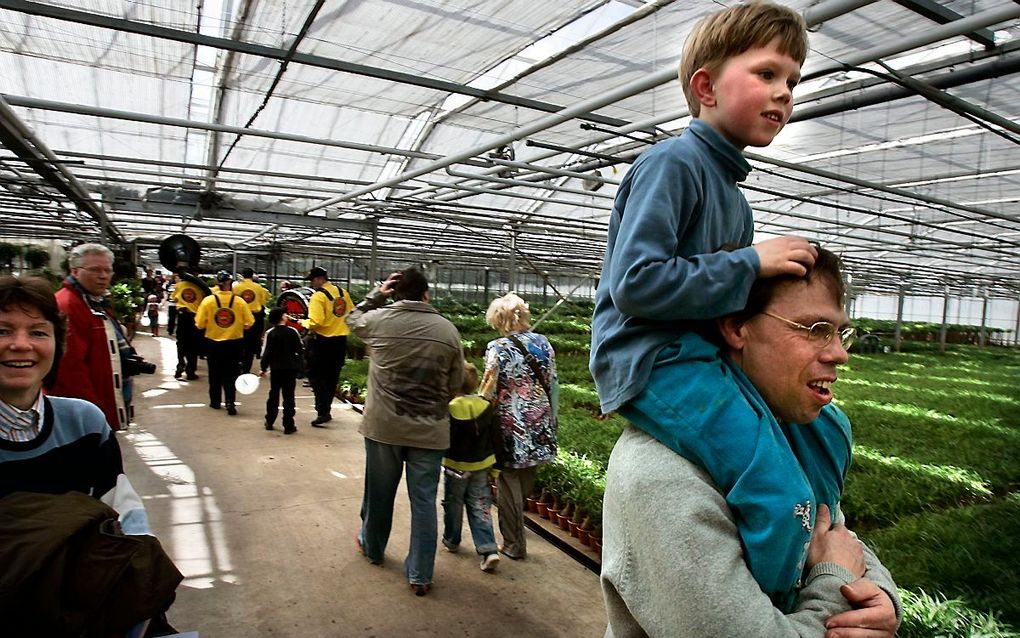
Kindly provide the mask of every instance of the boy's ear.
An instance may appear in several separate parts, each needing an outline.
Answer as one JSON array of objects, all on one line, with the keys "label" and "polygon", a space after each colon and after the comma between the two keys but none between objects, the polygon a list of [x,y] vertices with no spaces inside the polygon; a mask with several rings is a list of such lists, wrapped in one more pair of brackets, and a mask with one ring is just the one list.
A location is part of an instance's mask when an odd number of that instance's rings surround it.
[{"label": "boy's ear", "polygon": [[716,105],[713,80],[708,70],[702,67],[693,74],[690,82],[692,91],[697,100],[702,106],[713,107]]},{"label": "boy's ear", "polygon": [[731,350],[741,351],[744,347],[746,343],[746,328],[744,322],[732,316],[727,316],[716,320],[716,324],[720,334],[727,345]]}]

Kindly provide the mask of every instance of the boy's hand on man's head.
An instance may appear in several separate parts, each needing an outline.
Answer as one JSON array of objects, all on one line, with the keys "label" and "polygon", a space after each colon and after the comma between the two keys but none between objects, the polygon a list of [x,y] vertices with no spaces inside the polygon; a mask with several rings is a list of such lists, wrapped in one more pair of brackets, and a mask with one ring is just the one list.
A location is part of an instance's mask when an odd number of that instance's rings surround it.
[{"label": "boy's hand on man's head", "polygon": [[767,240],[752,246],[758,254],[760,263],[759,278],[767,278],[782,275],[804,276],[807,272],[807,268],[813,265],[818,253],[817,248],[804,238],[790,235]]}]

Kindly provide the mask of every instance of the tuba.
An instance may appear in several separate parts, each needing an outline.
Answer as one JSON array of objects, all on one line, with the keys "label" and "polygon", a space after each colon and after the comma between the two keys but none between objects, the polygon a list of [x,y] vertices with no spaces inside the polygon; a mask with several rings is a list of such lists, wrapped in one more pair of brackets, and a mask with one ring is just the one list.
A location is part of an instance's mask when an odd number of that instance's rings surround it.
[{"label": "tuba", "polygon": [[191,272],[198,270],[201,252],[199,243],[189,236],[182,234],[176,234],[166,237],[160,244],[158,251],[159,261],[167,269],[178,274],[182,280],[187,281],[201,288],[206,295],[213,294],[207,284]]}]

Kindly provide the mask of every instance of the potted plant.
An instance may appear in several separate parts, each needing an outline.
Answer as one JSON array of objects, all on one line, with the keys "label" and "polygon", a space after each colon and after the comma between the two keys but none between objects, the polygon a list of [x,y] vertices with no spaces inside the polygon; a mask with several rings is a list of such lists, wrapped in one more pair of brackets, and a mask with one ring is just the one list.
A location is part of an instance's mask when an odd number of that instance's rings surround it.
[{"label": "potted plant", "polygon": [[24,250],[23,258],[27,266],[33,270],[40,270],[48,266],[50,262],[50,253],[45,249],[35,246],[29,246]]},{"label": "potted plant", "polygon": [[13,263],[16,258],[22,254],[22,246],[5,242],[0,242],[0,267],[9,271],[13,268]]}]

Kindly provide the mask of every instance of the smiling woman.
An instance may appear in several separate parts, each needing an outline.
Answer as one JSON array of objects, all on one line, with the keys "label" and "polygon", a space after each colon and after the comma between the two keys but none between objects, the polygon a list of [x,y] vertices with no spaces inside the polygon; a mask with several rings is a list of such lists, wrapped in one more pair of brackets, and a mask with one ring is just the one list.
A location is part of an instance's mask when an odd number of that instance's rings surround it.
[{"label": "smiling woman", "polygon": [[0,498],[15,491],[56,494],[77,491],[114,503],[114,495],[128,500],[113,506],[120,511],[126,531],[148,533],[148,523],[140,503],[124,477],[119,446],[101,410],[83,400],[44,396],[41,388],[54,382],[63,352],[65,323],[48,282],[36,278],[0,277]]}]

